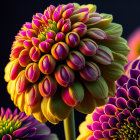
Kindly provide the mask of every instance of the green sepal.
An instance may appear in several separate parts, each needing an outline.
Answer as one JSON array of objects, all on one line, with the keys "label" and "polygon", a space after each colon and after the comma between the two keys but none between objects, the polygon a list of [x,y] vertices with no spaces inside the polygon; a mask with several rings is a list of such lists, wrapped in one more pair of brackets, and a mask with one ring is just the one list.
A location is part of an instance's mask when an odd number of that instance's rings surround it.
[{"label": "green sepal", "polygon": [[96,98],[103,99],[107,98],[108,96],[108,87],[106,82],[103,77],[100,77],[99,79],[94,82],[84,82],[86,81],[83,82],[85,86],[92,96]]},{"label": "green sepal", "polygon": [[82,113],[87,114],[88,114],[92,113],[96,106],[96,102],[94,97],[85,89],[84,92],[84,99],[83,100],[79,105],[75,107],[75,109]]}]

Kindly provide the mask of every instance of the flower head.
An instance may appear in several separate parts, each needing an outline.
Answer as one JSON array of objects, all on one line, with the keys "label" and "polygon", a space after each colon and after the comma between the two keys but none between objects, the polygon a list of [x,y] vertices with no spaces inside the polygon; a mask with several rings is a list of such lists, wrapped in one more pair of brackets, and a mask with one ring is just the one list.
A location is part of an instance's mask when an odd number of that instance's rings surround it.
[{"label": "flower head", "polygon": [[138,28],[129,36],[128,41],[128,45],[130,48],[130,52],[127,57],[127,58],[129,62],[132,61],[137,58],[140,54],[140,28]]},{"label": "flower head", "polygon": [[12,112],[9,108],[5,111],[2,107],[1,109],[0,120],[0,139],[5,140],[12,140],[17,139],[28,140],[26,139],[35,140],[39,139],[42,140],[58,140],[57,136],[55,134],[51,134],[51,132],[49,128],[44,124],[43,124],[38,121],[32,116],[25,116],[27,115],[23,112],[18,113],[17,108],[12,114]]},{"label": "flower head", "polygon": [[96,108],[93,113],[87,116],[86,121],[81,124],[80,129],[80,136],[76,139],[79,140],[98,140],[102,139],[111,140],[125,140],[132,139],[136,140],[140,139],[140,87],[140,57],[139,57],[131,63],[127,68],[126,75],[122,75],[120,79],[116,82],[117,90],[115,97],[110,97],[109,100],[106,105]]},{"label": "flower head", "polygon": [[[112,15],[106,14],[100,14],[96,12],[96,6],[91,4],[85,5],[80,5],[76,3],[70,3],[66,5],[63,4],[56,7],[52,5],[48,7],[43,13],[38,13],[34,15],[31,22],[26,22],[16,36],[12,46],[10,57],[10,61],[5,69],[5,79],[8,83],[8,91],[14,104],[22,111],[23,111],[28,115],[33,114],[35,118],[41,121],[49,121],[55,124],[64,119],[70,114],[72,106],[74,107],[79,111],[87,114],[92,112],[95,106],[103,105],[107,100],[108,96],[112,96],[115,91],[115,82],[124,72],[124,66],[127,62],[126,56],[129,51],[125,40],[121,37],[122,31],[122,26],[116,23],[112,23],[113,18]],[[90,99],[90,103],[86,101]]]}]

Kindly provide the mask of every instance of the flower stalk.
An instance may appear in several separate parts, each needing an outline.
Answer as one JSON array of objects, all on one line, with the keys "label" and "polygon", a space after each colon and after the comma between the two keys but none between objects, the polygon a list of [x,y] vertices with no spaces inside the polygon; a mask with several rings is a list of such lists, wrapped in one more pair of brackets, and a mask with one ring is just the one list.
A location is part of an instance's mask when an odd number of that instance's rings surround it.
[{"label": "flower stalk", "polygon": [[75,140],[76,139],[75,128],[74,114],[74,108],[72,108],[72,110],[69,116],[63,121],[64,123],[65,138],[67,140]]}]

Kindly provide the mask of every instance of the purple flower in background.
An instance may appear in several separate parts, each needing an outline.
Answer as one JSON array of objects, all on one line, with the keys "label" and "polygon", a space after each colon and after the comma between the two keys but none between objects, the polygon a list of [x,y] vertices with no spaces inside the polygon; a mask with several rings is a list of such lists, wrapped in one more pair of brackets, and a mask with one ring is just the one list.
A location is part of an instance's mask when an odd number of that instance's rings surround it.
[{"label": "purple flower in background", "polygon": [[32,116],[26,116],[24,112],[20,112],[19,115],[17,109],[12,113],[12,112],[9,108],[5,111],[2,107],[1,109],[0,120],[0,139],[5,140],[40,140],[58,140],[57,136],[55,134],[51,134],[51,132],[49,128],[44,124],[39,122],[40,121],[34,120],[36,119]]},{"label": "purple flower in background", "polygon": [[121,77],[116,83],[117,87],[117,91],[115,95],[115,97],[110,97],[109,100],[105,106],[99,107],[94,110],[94,112],[86,117],[86,121],[81,124],[80,127],[80,136],[76,139],[79,140],[99,140],[103,139],[110,140],[130,140],[134,139],[135,140],[139,140],[140,138],[140,57],[139,57],[131,63],[129,65],[127,68],[125,75],[121,76]]}]

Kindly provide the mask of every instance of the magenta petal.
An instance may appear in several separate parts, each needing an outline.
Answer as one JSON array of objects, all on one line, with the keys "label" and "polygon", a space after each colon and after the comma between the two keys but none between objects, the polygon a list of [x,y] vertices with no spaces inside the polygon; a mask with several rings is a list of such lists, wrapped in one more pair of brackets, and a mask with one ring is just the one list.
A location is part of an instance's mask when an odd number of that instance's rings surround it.
[{"label": "magenta petal", "polygon": [[136,122],[136,118],[132,116],[129,116],[128,119],[128,121],[130,124],[133,123],[135,124]]},{"label": "magenta petal", "polygon": [[137,78],[140,74],[140,70],[136,70],[132,69],[131,68],[130,73],[131,78],[137,79]]},{"label": "magenta petal", "polygon": [[107,104],[111,104],[116,106],[116,97],[110,97],[107,103]]},{"label": "magenta petal", "polygon": [[3,118],[5,114],[5,111],[3,107],[1,107],[1,113],[0,117]]},{"label": "magenta petal", "polygon": [[87,128],[92,131],[93,131],[92,126],[92,124],[88,124],[90,125],[87,125]]},{"label": "magenta petal", "polygon": [[91,136],[86,139],[88,140],[99,140],[97,139],[93,136]]},{"label": "magenta petal", "polygon": [[137,101],[140,96],[140,89],[138,87],[134,86],[133,86],[129,88],[128,95],[130,98],[136,101]]},{"label": "magenta petal", "polygon": [[92,120],[95,121],[99,121],[99,118],[101,114],[96,112],[94,112],[92,116]]},{"label": "magenta petal", "polygon": [[105,130],[112,128],[110,127],[108,122],[103,122],[102,125],[102,129]]},{"label": "magenta petal", "polygon": [[111,117],[109,120],[109,125],[112,127],[116,127],[116,125],[118,122],[117,118],[115,117]]},{"label": "magenta petal", "polygon": [[101,114],[104,114],[104,108],[97,107],[95,108],[96,112],[97,112]]},{"label": "magenta petal", "polygon": [[116,96],[117,98],[122,97],[126,99],[127,100],[128,99],[127,95],[127,91],[123,88],[119,88],[116,93]]},{"label": "magenta petal", "polygon": [[127,102],[124,98],[120,97],[118,99],[117,97],[116,103],[117,107],[121,109],[125,109],[127,106],[127,104],[126,106]]},{"label": "magenta petal", "polygon": [[109,133],[110,136],[113,136],[117,134],[118,130],[116,129],[111,129]]},{"label": "magenta petal", "polygon": [[132,113],[133,115],[133,116],[137,117],[140,116],[140,108],[135,108],[137,109],[134,109]]},{"label": "magenta petal", "polygon": [[5,115],[7,121],[12,113],[11,109],[9,108],[7,108]]},{"label": "magenta petal", "polygon": [[130,109],[135,109],[137,105],[136,104],[134,100],[129,100],[127,103],[127,107]]},{"label": "magenta petal", "polygon": [[123,113],[119,113],[118,115],[118,119],[120,122],[124,122],[124,120],[126,117]]},{"label": "magenta petal", "polygon": [[8,134],[7,134],[3,136],[2,139],[3,140],[12,140],[12,136]]},{"label": "magenta petal", "polygon": [[110,115],[115,115],[115,113],[117,110],[117,109],[114,105],[108,104],[106,105],[105,106],[105,110],[104,108],[105,114]]},{"label": "magenta petal", "polygon": [[127,83],[127,87],[128,89],[133,86],[137,86],[137,80],[136,80],[132,78],[130,78]]},{"label": "magenta petal", "polygon": [[126,75],[122,75],[120,79],[118,81],[117,79],[117,84],[118,86],[122,86],[128,81],[128,77]]},{"label": "magenta petal", "polygon": [[98,130],[102,130],[101,123],[99,122],[93,122],[92,127],[93,131]]},{"label": "magenta petal", "polygon": [[103,134],[104,138],[109,139],[110,138],[109,134],[109,130],[105,130],[104,132],[103,130]]},{"label": "magenta petal", "polygon": [[95,130],[93,135],[95,135],[93,136],[97,139],[103,138],[102,131],[99,130]]},{"label": "magenta petal", "polygon": [[99,119],[101,123],[106,122],[108,122],[109,118],[109,116],[105,115],[101,115]]},{"label": "magenta petal", "polygon": [[125,109],[124,108],[123,113],[126,117],[129,117],[131,113],[130,112],[129,110]]}]

